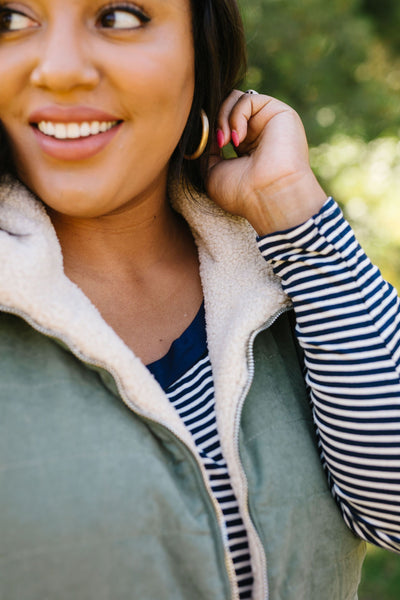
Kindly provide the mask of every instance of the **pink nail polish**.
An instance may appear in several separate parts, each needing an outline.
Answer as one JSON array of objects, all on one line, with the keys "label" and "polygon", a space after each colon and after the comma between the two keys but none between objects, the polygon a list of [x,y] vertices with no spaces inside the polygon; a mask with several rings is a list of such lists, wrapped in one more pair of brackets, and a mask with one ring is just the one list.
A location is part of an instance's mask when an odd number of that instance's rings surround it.
[{"label": "pink nail polish", "polygon": [[237,132],[238,131],[232,130],[231,132],[231,136],[233,144],[236,147],[238,147],[240,143],[239,136]]},{"label": "pink nail polish", "polygon": [[222,149],[224,145],[224,135],[222,130],[221,129],[217,129],[216,135],[217,143],[219,148]]}]

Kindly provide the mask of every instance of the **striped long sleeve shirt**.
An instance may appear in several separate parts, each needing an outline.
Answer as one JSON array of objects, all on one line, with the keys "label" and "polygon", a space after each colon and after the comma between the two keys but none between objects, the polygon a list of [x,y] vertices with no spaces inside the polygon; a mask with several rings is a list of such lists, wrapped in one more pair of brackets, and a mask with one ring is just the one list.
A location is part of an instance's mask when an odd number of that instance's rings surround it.
[{"label": "striped long sleeve shirt", "polygon": [[400,303],[394,288],[383,280],[377,267],[373,266],[357,242],[352,231],[334,200],[330,198],[318,215],[292,230],[267,236],[258,242],[261,253],[273,266],[293,304],[296,315],[296,332],[305,356],[306,380],[309,387],[323,464],[334,496],[349,527],[364,540],[400,552]]}]

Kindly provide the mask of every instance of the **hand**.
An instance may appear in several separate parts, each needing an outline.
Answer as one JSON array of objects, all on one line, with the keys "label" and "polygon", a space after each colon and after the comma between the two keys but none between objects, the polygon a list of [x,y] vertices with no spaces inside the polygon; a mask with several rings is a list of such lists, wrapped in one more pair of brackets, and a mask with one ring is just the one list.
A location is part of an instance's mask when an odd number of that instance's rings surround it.
[{"label": "hand", "polygon": [[[210,159],[207,183],[208,194],[218,205],[229,212],[246,218],[260,235],[286,229],[300,224],[319,211],[327,197],[318,183],[309,164],[307,140],[302,123],[296,112],[287,105],[267,95],[247,94],[236,90],[224,101],[219,114],[217,139],[214,143]],[[226,160],[222,158],[217,140],[221,148],[232,141],[238,157]]]}]

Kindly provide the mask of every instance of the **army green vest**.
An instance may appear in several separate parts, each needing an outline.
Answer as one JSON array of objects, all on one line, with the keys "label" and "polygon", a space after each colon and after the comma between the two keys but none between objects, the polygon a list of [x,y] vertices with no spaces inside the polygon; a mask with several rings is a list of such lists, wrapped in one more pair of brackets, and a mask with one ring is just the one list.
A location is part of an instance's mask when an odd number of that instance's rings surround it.
[{"label": "army green vest", "polygon": [[[0,322],[0,600],[230,600],[232,595],[219,522],[196,460],[186,446],[167,429],[132,412],[121,400],[112,377],[100,368],[86,365],[58,342],[38,332],[19,317],[1,313]],[[273,326],[257,336],[254,346],[254,377],[242,409],[239,434],[240,455],[249,487],[249,512],[265,551],[266,570],[260,575],[268,581],[269,600],[355,600],[365,546],[348,530],[330,493],[318,455],[312,419],[297,354],[287,317],[283,314]]]}]

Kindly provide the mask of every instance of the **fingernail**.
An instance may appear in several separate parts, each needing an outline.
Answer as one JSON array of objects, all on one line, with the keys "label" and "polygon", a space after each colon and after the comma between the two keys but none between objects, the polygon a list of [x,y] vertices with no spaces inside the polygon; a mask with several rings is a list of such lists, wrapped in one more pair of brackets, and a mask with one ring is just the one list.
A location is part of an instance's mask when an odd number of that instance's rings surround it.
[{"label": "fingernail", "polygon": [[219,148],[222,149],[224,145],[224,135],[222,130],[221,129],[217,129],[216,135],[217,143]]},{"label": "fingernail", "polygon": [[233,144],[236,147],[238,147],[240,143],[239,136],[236,130],[232,130],[231,132],[231,136]]}]

